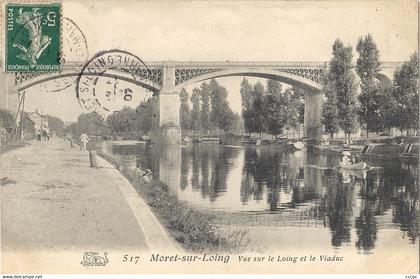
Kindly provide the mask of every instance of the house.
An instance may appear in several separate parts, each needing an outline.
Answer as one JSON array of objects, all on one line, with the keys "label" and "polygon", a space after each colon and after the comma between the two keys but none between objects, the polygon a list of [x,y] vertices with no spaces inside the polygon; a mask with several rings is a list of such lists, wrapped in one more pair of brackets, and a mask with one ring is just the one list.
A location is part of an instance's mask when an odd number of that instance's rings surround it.
[{"label": "house", "polygon": [[23,120],[23,127],[24,139],[28,140],[30,139],[34,139],[36,135],[35,125],[36,123],[30,118],[26,115]]},{"label": "house", "polygon": [[36,111],[28,114],[27,118],[31,120],[34,124],[34,130],[35,134],[41,133],[41,135],[44,130],[48,133],[50,132],[49,129],[48,120],[47,115],[43,115]]}]

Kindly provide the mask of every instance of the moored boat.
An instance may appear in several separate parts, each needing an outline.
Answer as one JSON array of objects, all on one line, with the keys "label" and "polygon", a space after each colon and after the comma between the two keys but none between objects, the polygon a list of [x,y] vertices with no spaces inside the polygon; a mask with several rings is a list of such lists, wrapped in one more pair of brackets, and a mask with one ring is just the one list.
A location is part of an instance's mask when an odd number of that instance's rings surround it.
[{"label": "moored boat", "polygon": [[298,141],[291,144],[297,149],[300,150],[304,148],[305,146],[304,142],[300,141]]},{"label": "moored boat", "polygon": [[183,138],[183,141],[186,143],[192,143],[193,141],[194,140],[190,137],[187,136]]}]

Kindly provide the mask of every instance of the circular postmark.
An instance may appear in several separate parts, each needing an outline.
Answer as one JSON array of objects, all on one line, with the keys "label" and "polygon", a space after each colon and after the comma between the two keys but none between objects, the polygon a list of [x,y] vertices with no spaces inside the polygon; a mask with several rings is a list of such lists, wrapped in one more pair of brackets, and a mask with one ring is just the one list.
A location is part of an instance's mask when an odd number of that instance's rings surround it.
[{"label": "circular postmark", "polygon": [[[60,62],[62,67],[62,71],[73,70],[72,68],[80,68],[88,59],[88,46],[86,38],[82,31],[74,21],[66,17],[64,17],[62,21],[62,49],[61,53]],[[71,86],[75,83],[77,76],[71,77],[58,77],[56,79],[43,83],[42,87],[45,91],[50,92],[56,92],[61,91]]]},{"label": "circular postmark", "polygon": [[61,55],[62,62],[76,62],[85,63],[88,58],[88,47],[86,37],[82,31],[75,22],[65,16],[63,19],[63,40],[62,57]]},{"label": "circular postmark", "polygon": [[83,109],[88,112],[95,112],[101,116],[105,120],[108,115],[121,110],[126,107],[137,107],[140,103],[144,102],[153,95],[154,87],[147,81],[147,77],[150,76],[150,70],[140,58],[126,51],[114,49],[105,51],[98,53],[86,63],[78,77],[76,85],[76,93],[79,103]]}]

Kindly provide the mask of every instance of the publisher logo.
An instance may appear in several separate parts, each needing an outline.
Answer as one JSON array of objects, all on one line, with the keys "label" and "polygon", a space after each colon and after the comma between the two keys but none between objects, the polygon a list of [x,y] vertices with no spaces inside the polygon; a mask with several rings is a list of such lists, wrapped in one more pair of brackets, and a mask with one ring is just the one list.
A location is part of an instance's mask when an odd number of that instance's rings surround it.
[{"label": "publisher logo", "polygon": [[107,257],[108,253],[106,252],[105,252],[102,257],[98,252],[85,252],[83,256],[83,260],[81,261],[81,265],[86,266],[105,266],[109,261]]}]

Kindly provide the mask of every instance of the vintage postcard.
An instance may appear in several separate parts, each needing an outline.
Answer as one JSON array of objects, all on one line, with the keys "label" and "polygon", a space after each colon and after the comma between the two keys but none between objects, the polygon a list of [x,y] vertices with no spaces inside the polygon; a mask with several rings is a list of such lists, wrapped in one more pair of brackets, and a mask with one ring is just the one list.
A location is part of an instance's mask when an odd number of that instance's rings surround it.
[{"label": "vintage postcard", "polygon": [[418,2],[413,0],[337,1],[223,1],[45,0],[29,1],[3,0],[1,7],[0,136],[1,274],[193,274],[404,274],[406,279],[417,278],[419,271],[419,183]]}]

